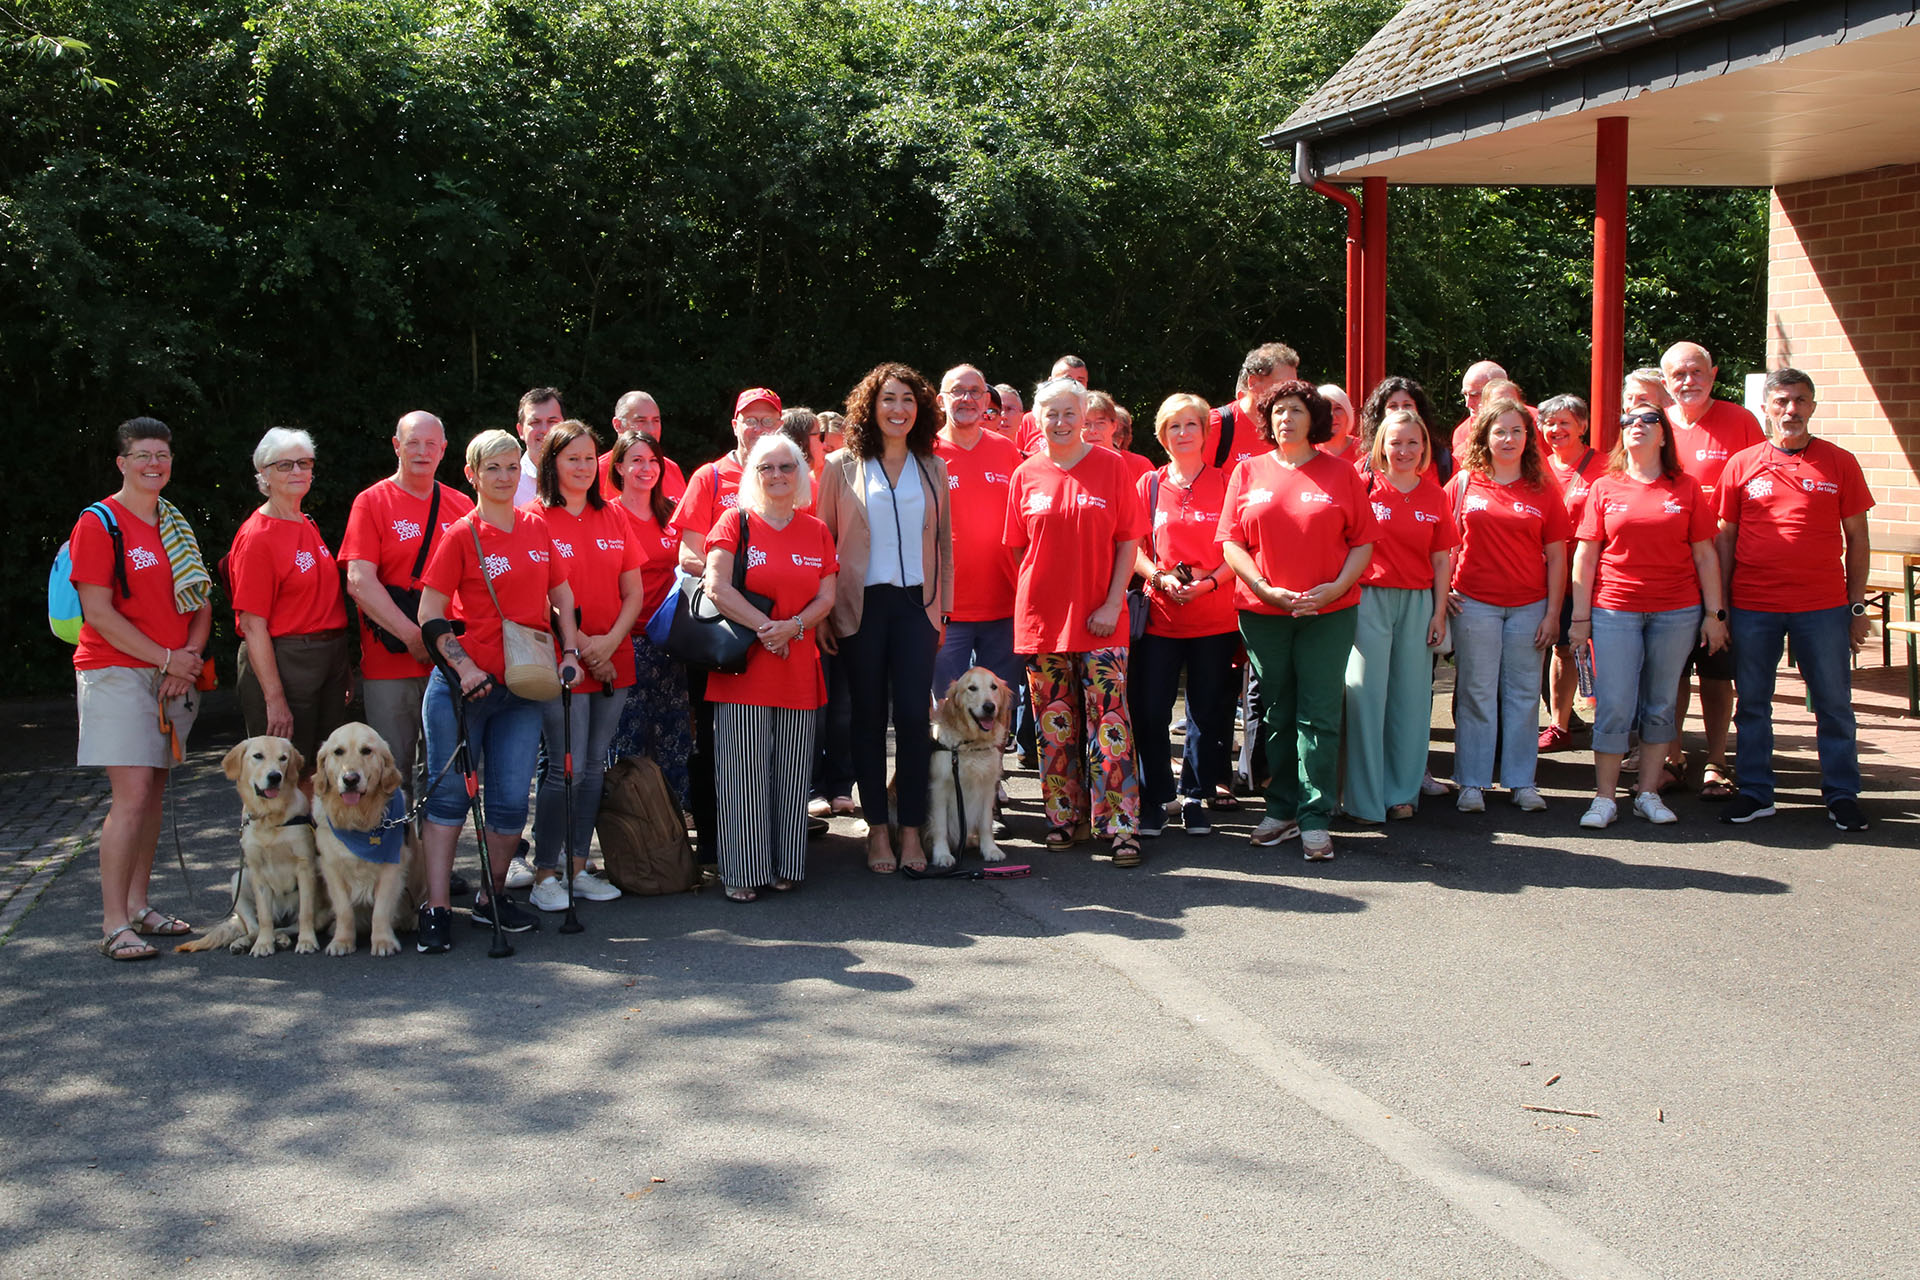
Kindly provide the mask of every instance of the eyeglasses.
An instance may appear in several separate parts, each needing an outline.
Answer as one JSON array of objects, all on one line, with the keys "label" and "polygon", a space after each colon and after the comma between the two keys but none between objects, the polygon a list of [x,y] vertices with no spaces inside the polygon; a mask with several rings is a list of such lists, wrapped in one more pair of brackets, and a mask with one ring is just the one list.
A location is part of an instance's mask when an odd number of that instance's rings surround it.
[{"label": "eyeglasses", "polygon": [[762,431],[777,430],[782,424],[780,417],[744,417],[739,420],[742,425],[751,429]]},{"label": "eyeglasses", "polygon": [[138,452],[119,455],[131,461],[137,466],[161,465],[170,464],[173,460],[173,455],[169,452],[152,453],[148,452]]},{"label": "eyeglasses", "polygon": [[1623,414],[1620,419],[1620,424],[1623,428],[1637,422],[1650,426],[1659,424],[1663,418],[1657,411],[1647,410],[1638,412]]},{"label": "eyeglasses", "polygon": [[1002,413],[1002,409],[990,407],[982,411],[982,417],[999,417]]},{"label": "eyeglasses", "polygon": [[267,468],[283,475],[291,474],[297,471],[303,471],[310,472],[315,470],[315,458],[308,458],[280,460],[267,464]]},{"label": "eyeglasses", "polygon": [[957,399],[962,398],[980,398],[985,397],[987,393],[985,389],[962,387],[957,387],[945,393],[951,398]]},{"label": "eyeglasses", "polygon": [[757,465],[756,472],[761,475],[786,474],[791,474],[797,471],[797,464],[790,462],[777,464],[767,463]]}]

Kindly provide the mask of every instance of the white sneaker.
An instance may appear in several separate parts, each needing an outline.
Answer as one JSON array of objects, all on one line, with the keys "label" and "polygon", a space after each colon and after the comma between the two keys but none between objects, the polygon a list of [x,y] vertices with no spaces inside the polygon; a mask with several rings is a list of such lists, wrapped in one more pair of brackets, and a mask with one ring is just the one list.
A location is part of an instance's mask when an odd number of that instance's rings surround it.
[{"label": "white sneaker", "polygon": [[510,861],[505,880],[505,887],[509,889],[522,889],[533,885],[535,880],[535,870],[530,860],[524,857],[515,857]]},{"label": "white sneaker", "polygon": [[1583,828],[1597,830],[1607,828],[1616,821],[1618,809],[1616,801],[1603,797],[1595,797],[1578,824]]},{"label": "white sneaker", "polygon": [[1298,822],[1285,822],[1270,816],[1263,816],[1250,835],[1250,842],[1255,846],[1268,847],[1277,845],[1300,834]]},{"label": "white sneaker", "polygon": [[1462,787],[1456,801],[1456,810],[1465,813],[1480,813],[1485,811],[1485,801],[1482,789],[1475,787]]},{"label": "white sneaker", "polygon": [[814,818],[829,818],[832,812],[831,801],[825,797],[815,797],[809,801],[807,808],[808,816]]},{"label": "white sneaker", "polygon": [[1652,823],[1659,825],[1671,824],[1677,822],[1677,816],[1656,792],[1641,792],[1636,795],[1633,804],[1634,812]]},{"label": "white sneaker", "polygon": [[1535,787],[1524,787],[1515,791],[1512,797],[1513,805],[1525,812],[1541,812],[1547,808],[1547,803]]},{"label": "white sneaker", "polygon": [[604,879],[590,871],[584,869],[575,875],[573,883],[573,891],[577,899],[599,902],[615,900],[622,896],[621,890]]},{"label": "white sneaker", "polygon": [[565,886],[557,875],[540,881],[534,885],[529,896],[530,903],[536,908],[544,912],[555,913],[566,911],[568,904],[568,895]]}]

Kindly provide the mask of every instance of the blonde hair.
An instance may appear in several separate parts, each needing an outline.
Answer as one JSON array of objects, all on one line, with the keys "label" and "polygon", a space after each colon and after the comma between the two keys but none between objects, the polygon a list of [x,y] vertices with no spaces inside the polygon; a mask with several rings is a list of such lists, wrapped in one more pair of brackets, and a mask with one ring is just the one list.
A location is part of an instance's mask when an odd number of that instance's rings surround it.
[{"label": "blonde hair", "polygon": [[764,436],[756,442],[746,458],[738,491],[739,507],[757,514],[765,515],[766,498],[758,467],[778,453],[785,456],[796,464],[796,489],[794,504],[796,509],[809,505],[812,500],[812,478],[808,460],[800,446],[784,433],[776,432]]},{"label": "blonde hair", "polygon": [[509,452],[518,455],[522,448],[520,440],[511,433],[498,429],[492,429],[482,432],[471,439],[465,451],[465,465],[467,470],[477,475],[483,462],[490,457]]},{"label": "blonde hair", "polygon": [[1179,413],[1188,409],[1195,409],[1200,413],[1202,429],[1204,433],[1211,407],[1205,399],[1193,393],[1175,393],[1165,398],[1155,413],[1154,422],[1155,437],[1171,456],[1166,437],[1166,425]]},{"label": "blonde hair", "polygon": [[1418,414],[1409,410],[1401,409],[1387,413],[1376,430],[1369,451],[1369,461],[1376,474],[1387,475],[1390,470],[1386,455],[1386,445],[1385,438],[1391,428],[1403,424],[1410,424],[1419,429],[1421,444],[1421,457],[1415,472],[1425,472],[1432,464],[1432,445],[1430,432]]}]

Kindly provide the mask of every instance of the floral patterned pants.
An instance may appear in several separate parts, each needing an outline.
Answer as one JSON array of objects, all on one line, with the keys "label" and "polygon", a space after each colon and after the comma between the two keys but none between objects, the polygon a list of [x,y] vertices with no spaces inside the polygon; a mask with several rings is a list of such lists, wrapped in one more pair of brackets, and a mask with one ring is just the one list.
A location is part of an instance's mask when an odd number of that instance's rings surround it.
[{"label": "floral patterned pants", "polygon": [[1126,688],[1127,650],[1121,646],[1080,653],[1047,653],[1028,655],[1027,677],[1038,737],[1043,809],[1049,827],[1071,828],[1090,819],[1095,836],[1109,838],[1136,833],[1139,802]]}]

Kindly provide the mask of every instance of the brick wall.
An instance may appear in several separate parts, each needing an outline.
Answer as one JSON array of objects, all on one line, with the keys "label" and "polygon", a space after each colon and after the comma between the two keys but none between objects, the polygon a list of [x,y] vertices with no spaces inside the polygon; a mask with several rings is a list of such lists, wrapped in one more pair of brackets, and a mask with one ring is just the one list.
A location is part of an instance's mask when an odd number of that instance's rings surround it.
[{"label": "brick wall", "polygon": [[1878,531],[1920,541],[1920,164],[1885,168],[1774,190],[1770,215],[1768,368],[1792,364],[1814,378],[1820,403],[1813,430],[1856,452],[1877,502],[1870,524]]}]

